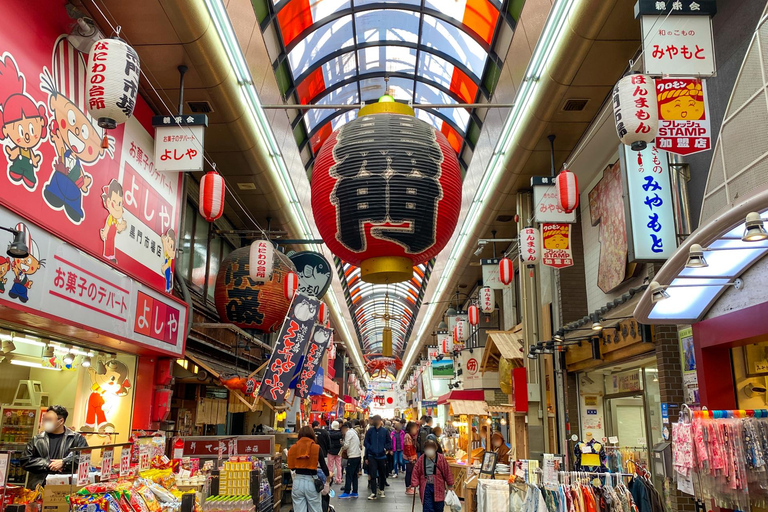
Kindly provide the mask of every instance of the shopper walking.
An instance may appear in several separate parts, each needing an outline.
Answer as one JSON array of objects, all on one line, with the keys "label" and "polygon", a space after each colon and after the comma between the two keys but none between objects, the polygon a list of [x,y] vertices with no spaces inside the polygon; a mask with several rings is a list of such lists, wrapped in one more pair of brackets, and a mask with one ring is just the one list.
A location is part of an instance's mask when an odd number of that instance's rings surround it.
[{"label": "shopper walking", "polygon": [[383,426],[381,417],[377,415],[371,418],[372,425],[366,433],[364,443],[368,465],[368,471],[370,475],[370,485],[371,493],[367,499],[372,500],[385,497],[384,490],[386,486],[387,469],[386,469],[388,453],[392,451],[392,445],[391,438],[387,429]]},{"label": "shopper walking", "polygon": [[406,470],[405,476],[406,494],[411,495],[415,493],[415,487],[412,486],[411,482],[413,467],[417,460],[416,444],[419,430],[419,424],[414,422],[409,422],[406,426],[403,447],[403,454]]},{"label": "shopper walking", "polygon": [[428,436],[432,433],[432,422],[433,420],[431,416],[425,415],[421,417],[421,426],[419,430],[417,442],[417,452],[420,457],[424,451],[424,446]]},{"label": "shopper walking", "polygon": [[444,512],[446,490],[452,490],[454,482],[452,473],[445,457],[437,451],[437,442],[431,437],[424,443],[424,454],[417,461],[414,468],[411,482],[414,487],[418,486],[424,512]]},{"label": "shopper walking", "polygon": [[341,430],[343,438],[341,454],[347,459],[347,465],[345,477],[345,482],[340,499],[353,498],[358,498],[358,487],[359,471],[361,463],[361,450],[360,441],[356,431],[352,427],[351,423],[347,422],[342,426]]},{"label": "shopper walking", "polygon": [[320,425],[319,421],[315,420],[312,424],[312,428],[313,428],[316,435],[316,441],[322,449],[322,455],[324,458],[328,455],[330,447],[330,437],[329,433],[325,428]]},{"label": "shopper walking", "polygon": [[304,426],[299,430],[298,441],[288,450],[288,467],[295,472],[292,490],[292,502],[294,512],[322,512],[322,505],[321,496],[322,484],[316,485],[320,480],[317,475],[318,467],[327,478],[330,474],[325,461],[321,455],[321,449],[317,442],[315,431],[310,426]]},{"label": "shopper walking", "polygon": [[338,421],[333,421],[329,432],[330,444],[327,458],[330,471],[335,475],[336,484],[342,484],[341,456],[340,454],[342,447],[342,434],[340,430],[340,426]]},{"label": "shopper walking", "polygon": [[402,428],[402,424],[398,421],[395,421],[394,425],[394,429],[391,433],[392,443],[393,460],[394,478],[398,478],[399,472],[401,471],[405,471],[405,467],[403,455],[405,432]]}]

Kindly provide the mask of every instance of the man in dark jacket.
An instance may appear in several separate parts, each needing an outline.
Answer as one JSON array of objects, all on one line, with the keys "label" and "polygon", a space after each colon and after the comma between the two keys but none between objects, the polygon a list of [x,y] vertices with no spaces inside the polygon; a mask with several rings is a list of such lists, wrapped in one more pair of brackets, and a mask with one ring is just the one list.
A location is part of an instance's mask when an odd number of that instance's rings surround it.
[{"label": "man in dark jacket", "polygon": [[327,457],[330,449],[331,440],[328,432],[325,428],[321,427],[319,421],[315,420],[312,424],[314,430],[317,438],[317,444],[321,447],[322,453],[323,458]]},{"label": "man in dark jacket", "polygon": [[417,450],[417,455],[420,456],[423,454],[424,448],[427,438],[433,432],[432,425],[432,417],[427,415],[421,416],[421,426],[418,434],[416,446]]},{"label": "man in dark jacket", "polygon": [[48,474],[71,474],[75,465],[79,452],[72,452],[73,448],[87,447],[88,443],[82,435],[64,427],[69,412],[60,405],[49,406],[43,417],[43,424],[44,432],[36,435],[29,441],[21,457],[21,466],[30,474],[26,485],[30,489],[35,489],[38,484],[45,485],[45,480]]},{"label": "man in dark jacket", "polygon": [[[368,461],[368,471],[370,475],[371,494],[367,499],[372,500],[385,497],[384,490],[386,486],[387,468],[387,455],[392,451],[392,442],[391,437],[387,428],[383,426],[381,417],[377,415],[371,418],[372,425],[366,433],[364,443],[365,451]],[[378,478],[378,493],[377,490],[377,476]]]}]

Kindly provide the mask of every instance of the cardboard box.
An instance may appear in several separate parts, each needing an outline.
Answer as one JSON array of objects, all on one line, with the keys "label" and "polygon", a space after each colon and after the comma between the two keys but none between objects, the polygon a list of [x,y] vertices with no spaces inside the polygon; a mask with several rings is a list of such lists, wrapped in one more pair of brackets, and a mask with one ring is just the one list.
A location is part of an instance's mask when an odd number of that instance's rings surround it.
[{"label": "cardboard box", "polygon": [[42,512],[69,512],[69,505],[66,499],[67,495],[77,492],[81,487],[74,485],[46,485],[43,492]]}]

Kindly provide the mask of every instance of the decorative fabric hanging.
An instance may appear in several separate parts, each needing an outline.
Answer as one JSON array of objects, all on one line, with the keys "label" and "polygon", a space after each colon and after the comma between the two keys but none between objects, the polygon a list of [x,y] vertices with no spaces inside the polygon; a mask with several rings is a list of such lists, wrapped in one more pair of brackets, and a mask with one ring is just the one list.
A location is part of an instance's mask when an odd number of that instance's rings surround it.
[{"label": "decorative fabric hanging", "polygon": [[226,189],[225,183],[223,178],[215,169],[205,174],[200,182],[199,193],[199,213],[209,222],[213,222],[219,218],[223,213],[224,200]]},{"label": "decorative fabric hanging", "polygon": [[289,272],[285,275],[284,282],[284,292],[285,296],[288,300],[292,300],[297,291],[298,287],[298,275],[294,272]]},{"label": "decorative fabric hanging", "polygon": [[478,325],[479,321],[479,310],[478,306],[473,304],[474,305],[469,306],[468,311],[468,320],[470,325],[474,326]]},{"label": "decorative fabric hanging", "polygon": [[579,201],[579,196],[578,181],[576,175],[567,169],[563,169],[558,175],[556,179],[556,187],[558,198],[560,205],[566,213],[571,213],[578,207]]},{"label": "decorative fabric hanging", "polygon": [[494,290],[489,287],[485,286],[479,289],[478,296],[479,308],[482,313],[487,314],[492,313],[495,309],[495,295]]},{"label": "decorative fabric hanging", "polygon": [[499,266],[500,278],[501,282],[505,285],[509,285],[513,280],[514,276],[514,272],[513,263],[511,259],[504,257],[499,262]]},{"label": "decorative fabric hanging", "polygon": [[539,262],[540,254],[540,235],[538,229],[533,227],[528,227],[521,230],[519,244],[521,260],[527,265],[534,265]]},{"label": "decorative fabric hanging", "polygon": [[635,74],[624,77],[618,81],[613,90],[613,105],[615,125],[618,136],[622,143],[629,146],[635,151],[641,151],[656,137],[658,126],[658,116],[657,99],[654,79],[648,75]]}]

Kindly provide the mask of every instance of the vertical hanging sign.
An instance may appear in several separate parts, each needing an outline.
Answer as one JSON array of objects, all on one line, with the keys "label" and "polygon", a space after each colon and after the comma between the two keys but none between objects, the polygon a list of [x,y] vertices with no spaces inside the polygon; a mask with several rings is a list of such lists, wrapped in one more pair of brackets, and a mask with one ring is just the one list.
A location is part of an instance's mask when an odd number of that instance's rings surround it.
[{"label": "vertical hanging sign", "polygon": [[685,155],[711,150],[711,132],[706,83],[696,78],[655,79],[658,110],[658,130],[655,143],[658,148],[674,154]]},{"label": "vertical hanging sign", "polygon": [[573,266],[573,260],[571,240],[571,232],[569,224],[542,224],[541,228],[542,248],[542,264],[548,266],[559,269]]},{"label": "vertical hanging sign", "polygon": [[170,172],[202,172],[204,168],[204,133],[209,121],[204,113],[196,115],[172,116],[153,116],[152,121],[155,131],[155,170]]},{"label": "vertical hanging sign", "polygon": [[300,398],[306,398],[309,394],[309,390],[312,382],[317,372],[317,369],[329,344],[332,344],[332,338],[333,330],[320,325],[316,325],[309,343],[304,364],[300,374],[300,379],[296,387],[296,396]]}]

